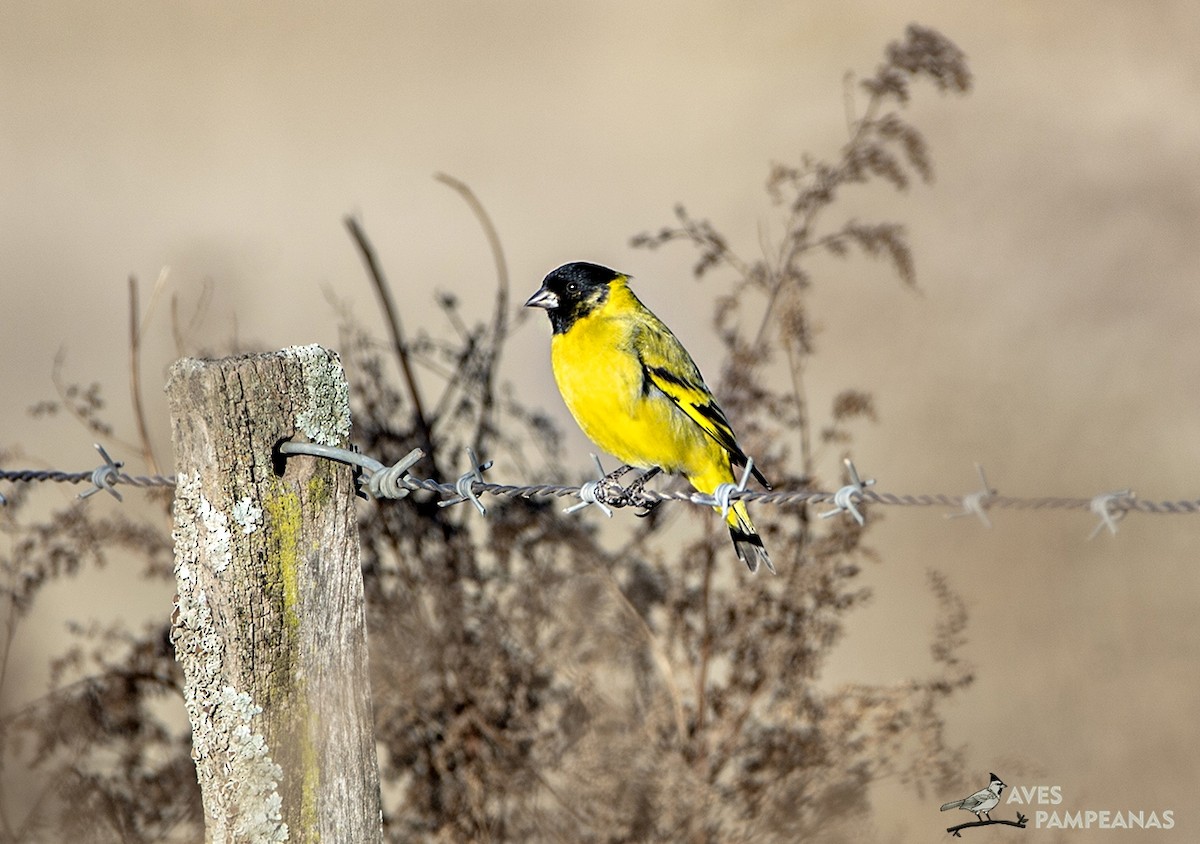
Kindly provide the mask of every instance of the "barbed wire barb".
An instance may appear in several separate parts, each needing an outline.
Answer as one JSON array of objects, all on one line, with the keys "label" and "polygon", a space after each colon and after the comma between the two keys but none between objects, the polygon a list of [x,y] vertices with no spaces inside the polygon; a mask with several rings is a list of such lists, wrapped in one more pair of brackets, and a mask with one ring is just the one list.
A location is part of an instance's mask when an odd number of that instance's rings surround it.
[{"label": "barbed wire barb", "polygon": [[990,486],[983,468],[981,464],[977,463],[975,465],[980,478],[981,486],[980,490],[963,496],[962,501],[962,511],[944,515],[946,519],[953,519],[973,515],[977,516],[985,527],[992,528],[991,523],[986,513],[987,508],[999,492]]},{"label": "barbed wire barb", "polygon": [[849,458],[845,458],[843,462],[848,472],[851,482],[838,490],[833,496],[834,509],[820,514],[820,518],[825,519],[831,518],[842,512],[849,513],[861,526],[865,524],[865,519],[856,506],[856,501],[861,500],[866,486],[873,486],[876,482],[874,478],[862,481],[853,463]]},{"label": "barbed wire barb", "polygon": [[438,502],[438,507],[443,508],[449,507],[469,500],[483,517],[487,515],[487,509],[480,501],[474,488],[476,482],[481,484],[485,483],[482,472],[492,467],[493,461],[489,460],[481,464],[472,448],[468,447],[466,449],[470,463],[470,469],[458,478],[455,484],[456,497]]},{"label": "barbed wire barb", "polygon": [[113,460],[100,443],[93,443],[94,447],[98,450],[105,463],[95,469],[91,475],[92,487],[78,494],[78,499],[85,499],[103,490],[109,493],[121,503],[124,499],[115,488],[115,484],[120,478],[120,470],[124,464]]},{"label": "barbed wire barb", "polygon": [[1107,528],[1111,535],[1117,535],[1117,523],[1128,511],[1128,507],[1120,504],[1133,497],[1132,489],[1123,490],[1099,494],[1092,499],[1090,505],[1090,510],[1101,518],[1089,535],[1087,539],[1092,540],[1099,534],[1101,530]]},{"label": "barbed wire barb", "polygon": [[745,492],[747,483],[753,469],[753,457],[747,457],[747,461],[738,483],[725,483],[719,484],[710,496],[701,496],[708,498],[711,505],[720,509],[722,517],[727,517],[731,504],[731,495],[736,492]]},{"label": "barbed wire barb", "polygon": [[603,499],[603,486],[608,477],[603,468],[602,463],[598,455],[591,453],[598,475],[598,479],[594,481],[588,481],[580,486],[577,493],[581,501],[563,510],[564,514],[572,514],[582,510],[594,504],[609,518],[613,518],[613,512]]}]

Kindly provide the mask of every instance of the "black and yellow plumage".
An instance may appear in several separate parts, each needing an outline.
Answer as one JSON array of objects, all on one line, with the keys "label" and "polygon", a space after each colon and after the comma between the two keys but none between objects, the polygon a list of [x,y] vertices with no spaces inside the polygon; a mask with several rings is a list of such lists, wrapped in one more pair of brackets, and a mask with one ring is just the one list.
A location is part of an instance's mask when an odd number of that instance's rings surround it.
[{"label": "black and yellow plumage", "polygon": [[[594,263],[569,263],[549,273],[525,306],[546,308],[552,326],[551,365],[563,399],[582,430],[596,445],[630,466],[682,474],[698,491],[711,494],[720,484],[735,482],[733,467],[746,465],[747,457],[692,358],[671,331],[631,292],[628,276]],[[727,521],[736,552],[753,572],[761,563],[775,570],[743,502],[735,501],[728,510]],[[769,489],[766,480],[755,466],[753,475]]]}]

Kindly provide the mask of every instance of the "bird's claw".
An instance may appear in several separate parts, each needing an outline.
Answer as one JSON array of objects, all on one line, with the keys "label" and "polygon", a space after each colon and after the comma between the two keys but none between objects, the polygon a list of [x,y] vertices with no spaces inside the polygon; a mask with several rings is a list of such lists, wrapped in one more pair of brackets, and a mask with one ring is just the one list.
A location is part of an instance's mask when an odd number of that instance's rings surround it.
[{"label": "bird's claw", "polygon": [[652,500],[644,497],[640,501],[633,502],[634,505],[642,508],[640,512],[635,513],[636,517],[643,518],[650,516],[662,503],[661,499]]},{"label": "bird's claw", "polygon": [[661,499],[652,498],[643,492],[647,482],[662,470],[658,467],[654,467],[641,474],[629,487],[626,491],[626,497],[630,505],[641,508],[641,512],[634,514],[641,518],[648,516],[661,504]]}]

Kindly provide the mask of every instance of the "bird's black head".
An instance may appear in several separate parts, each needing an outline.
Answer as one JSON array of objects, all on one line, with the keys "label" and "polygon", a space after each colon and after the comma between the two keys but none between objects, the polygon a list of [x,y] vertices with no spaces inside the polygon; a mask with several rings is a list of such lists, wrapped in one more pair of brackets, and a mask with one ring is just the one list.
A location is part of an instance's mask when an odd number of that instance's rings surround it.
[{"label": "bird's black head", "polygon": [[546,276],[540,288],[525,303],[526,307],[540,307],[546,309],[555,334],[565,333],[578,320],[604,304],[608,297],[611,283],[626,276],[606,267],[588,262],[574,262],[559,267]]}]

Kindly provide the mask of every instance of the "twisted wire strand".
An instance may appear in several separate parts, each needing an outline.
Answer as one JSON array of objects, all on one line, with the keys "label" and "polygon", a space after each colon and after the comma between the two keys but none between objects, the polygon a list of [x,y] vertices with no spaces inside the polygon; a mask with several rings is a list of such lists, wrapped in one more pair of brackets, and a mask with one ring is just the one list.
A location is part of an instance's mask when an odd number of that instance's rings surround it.
[{"label": "twisted wire strand", "polygon": [[[83,482],[91,483],[95,469],[80,472],[68,472],[57,470],[38,470],[28,469],[6,470],[0,469],[0,481],[23,482],[52,482],[76,484]],[[128,485],[141,488],[162,487],[173,487],[177,484],[174,477],[161,475],[135,476],[127,473],[119,472],[115,476],[115,483]]]},{"label": "twisted wire strand", "polygon": [[[1027,510],[1094,510],[1095,497],[1025,497],[994,495],[982,500],[984,509]],[[579,499],[580,485],[550,484],[515,485],[474,481],[470,487],[478,494],[525,499],[549,497]],[[962,508],[968,496],[959,494],[899,494],[864,489],[859,495],[861,502],[888,506],[913,507]],[[735,490],[730,493],[729,499],[776,506],[791,506],[834,501],[835,493],[817,490]],[[1157,501],[1135,498],[1130,495],[1117,495],[1111,499],[1108,506],[1113,513],[1134,512],[1162,515],[1192,515],[1200,513],[1200,499]],[[72,472],[58,470],[0,469],[0,481],[23,482],[91,483],[95,470]],[[459,485],[408,475],[398,482],[411,491],[422,490],[443,498],[459,497]],[[678,501],[712,507],[710,497],[698,492],[645,489],[641,494],[647,502]],[[134,475],[120,471],[115,476],[115,483],[140,488],[173,487],[176,482],[173,477],[162,475]],[[379,472],[389,468],[360,455],[356,462],[374,464]]]}]

